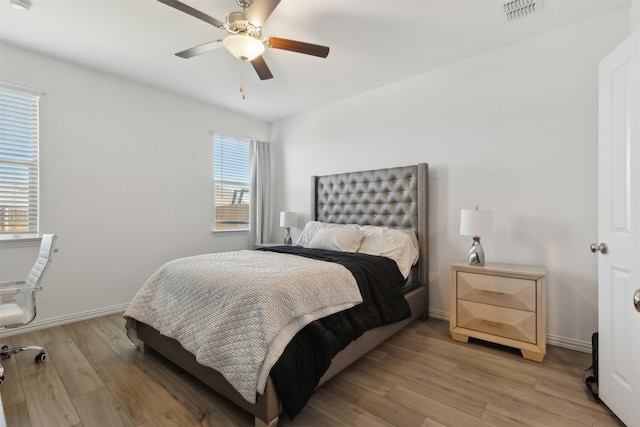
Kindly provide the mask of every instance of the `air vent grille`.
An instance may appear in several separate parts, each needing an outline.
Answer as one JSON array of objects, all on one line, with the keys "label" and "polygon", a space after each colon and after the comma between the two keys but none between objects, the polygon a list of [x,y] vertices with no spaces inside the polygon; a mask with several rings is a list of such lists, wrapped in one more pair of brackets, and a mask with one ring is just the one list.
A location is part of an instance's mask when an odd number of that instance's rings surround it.
[{"label": "air vent grille", "polygon": [[507,19],[511,20],[525,17],[535,12],[539,6],[536,0],[514,0],[508,2],[503,5],[504,9]]}]

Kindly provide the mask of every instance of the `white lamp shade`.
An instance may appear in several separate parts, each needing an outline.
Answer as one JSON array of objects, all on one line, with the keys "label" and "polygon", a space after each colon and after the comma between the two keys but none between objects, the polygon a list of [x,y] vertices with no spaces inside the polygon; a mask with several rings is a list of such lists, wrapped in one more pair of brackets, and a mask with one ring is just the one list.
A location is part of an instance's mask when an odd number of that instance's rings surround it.
[{"label": "white lamp shade", "polygon": [[297,214],[296,212],[292,212],[286,211],[288,212],[281,212],[280,215],[280,227],[295,227],[297,223]]},{"label": "white lamp shade", "polygon": [[488,210],[472,209],[461,209],[460,228],[460,235],[470,236],[485,237],[492,235],[492,211]]},{"label": "white lamp shade", "polygon": [[237,58],[243,61],[251,61],[262,54],[265,49],[263,42],[250,36],[241,34],[234,34],[226,36],[223,40],[223,44],[228,51]]}]

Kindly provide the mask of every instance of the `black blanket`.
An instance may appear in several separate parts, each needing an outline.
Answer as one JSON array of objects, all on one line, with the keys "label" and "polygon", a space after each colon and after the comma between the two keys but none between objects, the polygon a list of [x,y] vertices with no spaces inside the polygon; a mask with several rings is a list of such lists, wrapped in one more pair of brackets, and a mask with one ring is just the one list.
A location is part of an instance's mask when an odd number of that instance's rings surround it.
[{"label": "black blanket", "polygon": [[332,358],[342,349],[369,329],[399,321],[411,316],[410,308],[401,291],[404,280],[395,262],[388,258],[363,254],[339,252],[291,246],[280,246],[259,249],[268,251],[292,254],[325,261],[338,263],[350,270],[356,280],[363,298],[363,303],[349,309],[312,322],[296,334],[272,369],[270,374],[283,406],[290,418],[294,418],[304,406],[317,386],[320,379],[329,367]]}]

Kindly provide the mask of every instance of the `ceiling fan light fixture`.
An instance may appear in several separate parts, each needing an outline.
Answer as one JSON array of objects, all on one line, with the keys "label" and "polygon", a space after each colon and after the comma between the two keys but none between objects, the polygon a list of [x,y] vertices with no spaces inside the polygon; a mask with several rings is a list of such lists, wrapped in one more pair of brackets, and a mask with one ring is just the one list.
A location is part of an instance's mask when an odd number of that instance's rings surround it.
[{"label": "ceiling fan light fixture", "polygon": [[32,8],[32,3],[28,0],[10,0],[10,4],[15,8],[19,10],[28,11]]},{"label": "ceiling fan light fixture", "polygon": [[253,37],[242,34],[234,34],[226,36],[223,40],[223,44],[228,51],[234,56],[242,61],[249,62],[261,55],[265,49],[263,42]]}]

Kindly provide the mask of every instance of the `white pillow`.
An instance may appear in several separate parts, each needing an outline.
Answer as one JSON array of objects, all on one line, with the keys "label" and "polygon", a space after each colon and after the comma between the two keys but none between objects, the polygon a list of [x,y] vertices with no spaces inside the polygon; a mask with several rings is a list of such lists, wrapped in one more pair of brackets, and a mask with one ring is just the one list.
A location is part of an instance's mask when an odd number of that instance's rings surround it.
[{"label": "white pillow", "polygon": [[358,251],[364,234],[362,231],[353,229],[346,229],[338,227],[329,227],[317,231],[312,239],[307,246],[310,248],[314,248],[346,252],[354,252]]},{"label": "white pillow", "polygon": [[358,225],[354,224],[340,224],[328,223],[316,221],[309,221],[305,226],[301,234],[298,238],[295,244],[303,246],[307,246],[319,230],[329,228],[338,228],[345,229],[354,230],[358,229]]},{"label": "white pillow", "polygon": [[[412,243],[415,248],[415,249],[419,251],[419,245],[418,240],[416,234],[413,230],[403,229],[405,230],[397,230],[399,231],[406,234],[410,237]],[[418,257],[414,263],[417,262]]]},{"label": "white pillow", "polygon": [[363,226],[359,228],[364,234],[358,252],[373,255],[384,256],[395,261],[404,278],[408,277],[411,267],[418,261],[419,253],[417,239],[412,231],[408,230],[400,230],[383,228],[378,226]]}]

